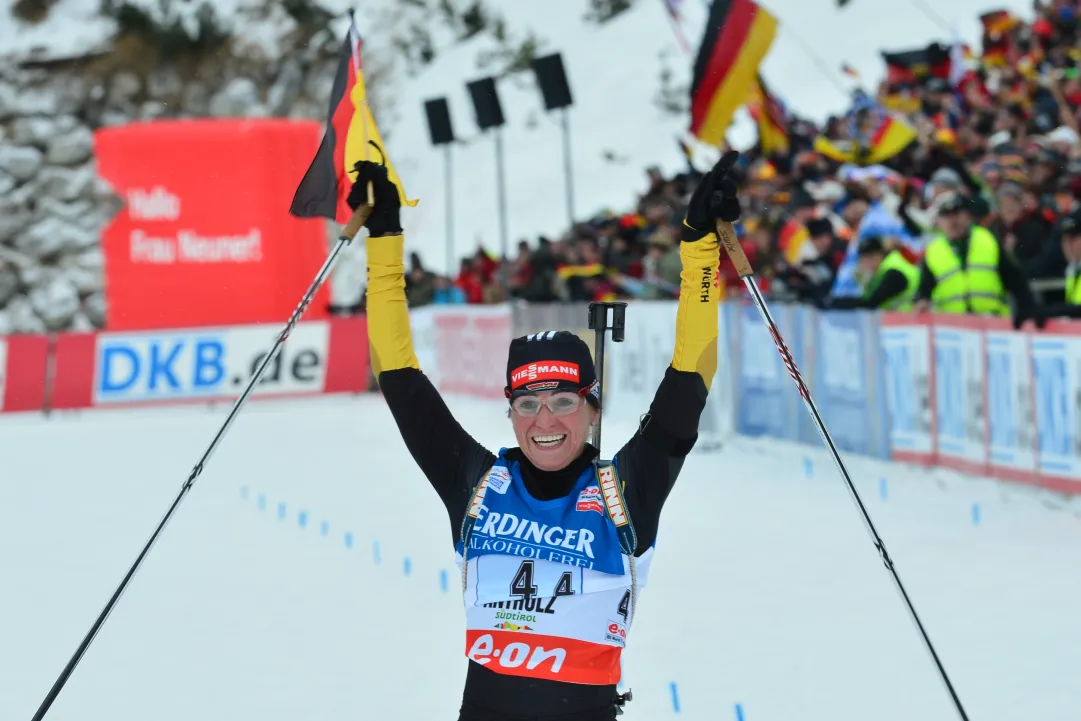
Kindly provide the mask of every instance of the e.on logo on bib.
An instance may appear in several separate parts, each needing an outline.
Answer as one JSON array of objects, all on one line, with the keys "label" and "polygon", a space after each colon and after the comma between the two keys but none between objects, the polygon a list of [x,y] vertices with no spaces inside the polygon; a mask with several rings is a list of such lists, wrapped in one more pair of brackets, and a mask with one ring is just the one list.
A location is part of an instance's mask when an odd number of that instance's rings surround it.
[{"label": "e.on logo on bib", "polygon": [[595,685],[617,684],[620,677],[619,657],[621,649],[617,646],[587,642],[576,639],[539,635],[524,631],[512,631],[494,630],[490,632],[471,630],[467,632],[467,658],[491,670],[502,674]]}]

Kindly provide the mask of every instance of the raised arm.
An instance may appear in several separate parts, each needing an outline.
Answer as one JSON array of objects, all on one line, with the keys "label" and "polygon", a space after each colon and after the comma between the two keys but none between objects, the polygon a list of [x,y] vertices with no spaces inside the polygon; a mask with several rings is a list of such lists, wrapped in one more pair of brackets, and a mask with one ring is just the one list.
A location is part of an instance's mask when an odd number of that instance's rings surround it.
[{"label": "raised arm", "polygon": [[400,203],[396,187],[387,177],[385,168],[373,163],[362,163],[350,204],[364,202],[360,190],[371,180],[375,189],[375,208],[368,220],[367,259],[368,266],[367,319],[373,369],[383,394],[410,454],[442,499],[448,511],[455,540],[474,484],[496,458],[469,435],[455,419],[432,383],[422,372],[413,348],[404,281],[404,237],[399,218]]},{"label": "raised arm", "polygon": [[681,236],[680,254],[682,263],[680,296],[677,309],[674,354],[648,411],[635,435],[616,455],[617,470],[625,486],[625,494],[638,539],[638,552],[643,553],[655,540],[661,509],[697,437],[699,422],[718,364],[718,320],[720,296],[719,270],[720,252],[718,239],[714,231],[716,220],[735,221],[740,213],[735,183],[726,176],[740,154],[733,152],[725,155],[711,171],[702,178],[692,197]]}]

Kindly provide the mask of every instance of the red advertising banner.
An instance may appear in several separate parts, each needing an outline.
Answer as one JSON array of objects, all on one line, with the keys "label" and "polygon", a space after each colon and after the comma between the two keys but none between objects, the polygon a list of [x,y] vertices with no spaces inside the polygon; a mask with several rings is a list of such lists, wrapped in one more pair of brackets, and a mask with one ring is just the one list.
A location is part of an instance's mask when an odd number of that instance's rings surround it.
[{"label": "red advertising banner", "polygon": [[9,412],[41,410],[45,402],[46,385],[49,349],[49,342],[47,336],[29,335],[15,335],[7,337],[0,336],[0,412]]},{"label": "red advertising banner", "polygon": [[[323,220],[293,218],[288,212],[292,196],[320,140],[320,124],[274,119],[156,121],[102,129],[94,137],[99,172],[124,199],[126,204],[103,234],[108,331],[217,326],[286,321],[325,259],[328,248]],[[327,288],[314,301],[305,317],[313,320],[327,318]]]}]

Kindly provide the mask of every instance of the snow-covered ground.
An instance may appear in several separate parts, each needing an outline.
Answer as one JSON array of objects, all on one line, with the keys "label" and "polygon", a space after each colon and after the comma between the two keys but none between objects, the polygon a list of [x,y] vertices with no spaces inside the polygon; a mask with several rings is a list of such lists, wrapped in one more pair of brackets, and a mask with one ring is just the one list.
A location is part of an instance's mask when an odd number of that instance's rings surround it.
[{"label": "snow-covered ground", "polygon": [[[562,52],[575,102],[570,112],[576,215],[582,219],[606,208],[623,211],[646,186],[644,168],[654,164],[671,173],[686,166],[675,139],[686,130],[687,118],[662,112],[654,102],[661,87],[661,68],[668,67],[674,87],[687,87],[693,62],[676,38],[662,0],[637,0],[632,9],[601,26],[583,20],[588,6],[583,0],[493,1],[487,4],[505,17],[512,38],[531,32],[542,41],[539,52]],[[488,34],[454,46],[446,31],[434,31],[437,60],[414,77],[398,68],[386,133],[390,153],[411,197],[420,198],[420,205],[403,213],[408,242],[434,269],[445,269],[447,231],[443,150],[431,147],[422,102],[433,97],[448,96],[458,143],[453,151],[454,258],[470,253],[481,243],[495,251],[500,245],[494,140],[478,132],[465,83],[490,73],[477,60],[496,46]],[[763,0],[762,4],[780,19],[778,36],[764,64],[763,72],[781,99],[802,114],[819,119],[846,108],[844,89],[852,84],[838,71],[843,61],[855,66],[869,86],[884,74],[880,50],[911,48],[935,40],[950,42],[954,29],[964,41],[979,44],[978,13],[1003,6],[1028,16],[1030,4],[1025,0],[959,0],[935,4],[931,12],[952,27],[941,29],[920,0],[854,0],[840,10],[835,0]],[[547,114],[530,72],[501,80],[499,90],[507,123],[504,131],[509,244],[541,234],[556,235],[567,227],[561,133],[558,118]],[[95,18],[98,0],[60,0],[44,23],[28,27],[9,17],[14,0],[0,0],[0,55],[74,54],[106,43],[114,30],[111,23]],[[373,53],[388,47],[391,21],[406,12],[392,0],[372,0],[357,5],[357,22]],[[265,20],[276,28],[267,28],[244,14],[263,0],[219,0],[213,4],[222,21],[242,26],[246,35],[274,37],[282,20],[280,12]],[[683,0],[683,32],[695,50],[702,34],[707,9],[705,0]],[[754,141],[754,129],[745,114],[740,114],[729,136],[737,146],[745,147]],[[322,0],[325,7],[339,13],[350,4],[341,0]],[[173,3],[175,12],[190,15],[199,3]],[[157,0],[135,0],[152,10]],[[701,162],[709,162],[708,147]]]},{"label": "snow-covered ground", "polygon": [[[440,503],[410,460],[381,398],[368,396],[251,404],[244,412],[166,531],[47,717],[51,721],[178,721],[228,719],[455,718],[464,671],[462,614],[447,520]],[[625,719],[735,719],[750,721],[954,721],[957,717],[843,486],[818,450],[738,439],[721,452],[692,454],[664,512],[650,586],[645,590],[626,660],[626,681],[636,694]],[[1081,592],[1081,520],[1071,512],[1046,508],[1043,496],[1006,486],[853,458],[851,470],[972,720],[1081,718],[1081,621],[1076,600]],[[222,407],[86,413],[47,420],[34,416],[0,417],[0,720],[29,719],[175,494],[227,410]],[[499,402],[451,400],[459,420],[492,449],[512,440]],[[604,437],[616,445],[632,429],[610,421]]]}]

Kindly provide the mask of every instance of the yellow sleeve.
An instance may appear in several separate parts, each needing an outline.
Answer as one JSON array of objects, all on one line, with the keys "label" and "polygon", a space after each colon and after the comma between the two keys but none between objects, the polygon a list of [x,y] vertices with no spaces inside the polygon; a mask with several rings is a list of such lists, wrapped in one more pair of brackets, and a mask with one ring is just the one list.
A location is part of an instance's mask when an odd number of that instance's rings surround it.
[{"label": "yellow sleeve", "polygon": [[718,317],[721,292],[719,275],[719,243],[716,235],[711,233],[694,242],[681,242],[680,253],[682,263],[680,296],[677,311],[675,349],[671,365],[676,371],[697,372],[709,390],[717,368]]},{"label": "yellow sleeve", "polygon": [[367,322],[372,365],[377,381],[381,372],[406,368],[420,369],[412,343],[410,322],[405,291],[404,236],[398,235],[366,239],[368,279],[367,300]]}]

